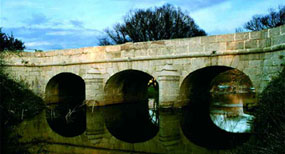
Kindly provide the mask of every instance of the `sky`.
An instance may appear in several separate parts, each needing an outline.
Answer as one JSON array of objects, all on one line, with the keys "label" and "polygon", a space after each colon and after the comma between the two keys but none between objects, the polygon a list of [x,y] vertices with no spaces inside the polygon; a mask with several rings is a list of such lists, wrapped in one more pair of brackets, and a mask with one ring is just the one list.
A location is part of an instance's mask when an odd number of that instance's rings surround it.
[{"label": "sky", "polygon": [[0,27],[2,27],[2,31],[10,35],[12,34],[17,38],[24,42],[27,51],[33,51],[34,49],[47,51],[50,50],[77,48],[93,46],[98,46],[98,39],[104,35],[104,29],[113,27],[113,25],[119,22],[123,22],[123,17],[131,10],[159,7],[164,4],[168,3],[180,8],[193,18],[195,22],[198,26],[206,31],[208,35],[217,35],[221,34],[234,33],[236,28],[241,27],[243,24],[251,19],[253,15],[268,13],[269,8],[278,8],[279,5],[285,5],[285,0],[142,0],[138,1],[132,0],[47,0],[0,0]]}]

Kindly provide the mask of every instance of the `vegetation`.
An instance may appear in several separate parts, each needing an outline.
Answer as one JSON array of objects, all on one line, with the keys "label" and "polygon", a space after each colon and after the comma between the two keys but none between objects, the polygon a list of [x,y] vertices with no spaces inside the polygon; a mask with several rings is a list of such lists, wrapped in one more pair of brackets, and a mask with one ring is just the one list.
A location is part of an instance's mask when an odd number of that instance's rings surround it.
[{"label": "vegetation", "polygon": [[268,14],[264,15],[256,15],[252,17],[252,19],[244,24],[243,28],[239,28],[235,31],[239,32],[244,30],[255,31],[259,31],[265,29],[277,27],[285,24],[285,5],[283,6],[278,6],[280,7],[276,10],[272,9],[272,8],[270,9]]},{"label": "vegetation", "polygon": [[25,48],[24,43],[21,41],[13,37],[15,36],[12,35],[10,36],[2,32],[2,30],[0,27],[0,52],[7,51],[23,51]]},{"label": "vegetation", "polygon": [[[3,69],[2,64],[0,64],[0,149],[0,153],[28,153],[26,149],[27,147],[21,144],[17,141],[22,137],[14,133],[17,126],[20,122],[24,120],[29,119],[40,113],[44,108],[44,104],[41,98],[37,96],[21,84],[14,81],[10,79],[3,73]],[[1,57],[0,62],[1,63]]]},{"label": "vegetation", "polygon": [[245,145],[239,148],[234,152],[240,154],[283,154],[285,150],[284,151],[285,143],[285,103],[285,67],[280,75],[271,82],[264,90],[261,95],[261,99],[259,103],[258,107],[254,114],[256,118],[253,124],[253,139]]},{"label": "vegetation", "polygon": [[139,9],[134,11],[130,11],[127,16],[125,16],[123,24],[117,23],[113,28],[113,30],[107,29],[105,31],[108,37],[101,38],[99,43],[100,45],[121,44],[127,42],[133,42],[152,41],[157,40],[179,38],[183,38],[197,36],[202,36],[206,35],[206,32],[198,27],[195,23],[194,20],[179,8],[176,8],[170,4],[166,4],[160,7],[153,9],[150,8],[145,10]]}]

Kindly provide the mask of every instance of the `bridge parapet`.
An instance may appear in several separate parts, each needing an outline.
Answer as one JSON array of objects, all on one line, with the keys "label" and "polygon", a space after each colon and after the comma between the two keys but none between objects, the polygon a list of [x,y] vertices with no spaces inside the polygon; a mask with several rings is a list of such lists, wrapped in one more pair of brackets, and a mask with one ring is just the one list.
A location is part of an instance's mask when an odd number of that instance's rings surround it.
[{"label": "bridge parapet", "polygon": [[[285,58],[285,25],[279,27],[255,32],[249,32],[221,35],[198,37],[179,39],[154,41],[133,43],[127,43],[119,45],[91,47],[50,51],[46,52],[28,52],[14,53],[12,52],[2,53],[7,72],[13,79],[27,83],[28,87],[40,96],[45,97],[46,85],[51,78],[56,75],[65,72],[72,73],[84,79],[86,86],[86,99],[92,103],[103,100],[105,86],[108,79],[117,73],[126,70],[138,70],[148,74],[157,79],[160,91],[160,100],[166,106],[172,106],[178,95],[182,83],[188,75],[197,70],[211,66],[223,66],[237,69],[245,73],[252,81],[257,93],[260,93],[275,75],[276,76],[281,69]],[[163,67],[170,65],[175,69],[167,70]],[[174,76],[168,75],[162,73],[178,73]]]},{"label": "bridge parapet", "polygon": [[119,62],[124,61],[135,61],[157,59],[179,58],[184,57],[201,57],[222,55],[245,54],[260,52],[268,52],[285,48],[285,25],[276,28],[253,32],[249,32],[230,34],[188,38],[167,40],[153,41],[133,43],[127,43],[119,45],[106,46],[90,47],[75,49],[68,49],[45,52],[39,52],[31,53],[27,52],[17,53],[4,53],[5,60],[7,65],[43,66],[56,65],[62,66],[89,63]]}]

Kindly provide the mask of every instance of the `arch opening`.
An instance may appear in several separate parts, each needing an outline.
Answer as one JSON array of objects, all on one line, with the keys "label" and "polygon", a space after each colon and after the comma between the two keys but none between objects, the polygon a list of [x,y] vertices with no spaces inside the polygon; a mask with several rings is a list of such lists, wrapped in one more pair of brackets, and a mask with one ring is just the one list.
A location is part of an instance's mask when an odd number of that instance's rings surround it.
[{"label": "arch opening", "polygon": [[105,88],[105,100],[108,105],[104,107],[104,112],[103,112],[107,128],[111,134],[120,140],[131,143],[143,142],[148,140],[154,137],[157,133],[159,128],[158,125],[158,84],[154,78],[150,75],[144,72],[135,70],[126,70],[113,75],[107,82]]},{"label": "arch opening", "polygon": [[181,124],[184,135],[194,143],[208,148],[221,149],[231,148],[247,141],[250,136],[250,130],[251,126],[247,122],[253,121],[253,117],[250,114],[249,106],[255,105],[255,92],[249,77],[239,70],[230,67],[222,66],[213,66],[200,69],[193,72],[186,77],[181,86],[180,92],[181,99],[184,105],[183,110],[183,119]]},{"label": "arch opening", "polygon": [[85,97],[85,85],[84,81],[81,77],[71,73],[60,73],[49,80],[49,81],[46,87],[46,101],[48,108],[46,111],[46,118],[49,125],[51,129],[62,136],[68,137],[72,137],[77,136],[83,133],[86,129],[86,108],[84,103]]}]

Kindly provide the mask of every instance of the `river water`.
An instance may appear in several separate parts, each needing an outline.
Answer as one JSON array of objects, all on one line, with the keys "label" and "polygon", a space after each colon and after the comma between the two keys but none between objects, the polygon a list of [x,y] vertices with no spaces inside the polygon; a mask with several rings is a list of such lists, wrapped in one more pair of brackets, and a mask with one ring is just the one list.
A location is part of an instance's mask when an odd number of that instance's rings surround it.
[{"label": "river water", "polygon": [[104,153],[193,153],[223,153],[230,150],[235,147],[244,143],[249,139],[250,135],[248,131],[236,133],[231,132],[218,126],[208,110],[199,111],[199,107],[195,109],[195,106],[188,106],[176,109],[158,109],[154,100],[149,100],[145,102],[133,102],[123,103],[101,107],[87,107],[83,105],[71,108],[70,106],[62,104],[51,105],[44,111],[33,119],[22,122],[19,126],[17,131],[22,137],[20,141],[24,144],[28,146],[33,153]]}]

